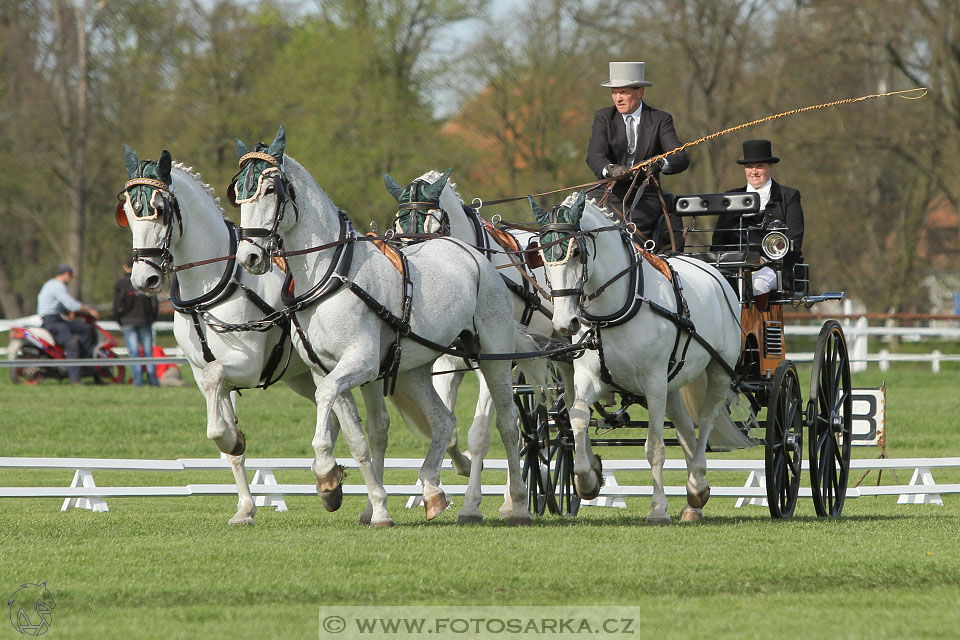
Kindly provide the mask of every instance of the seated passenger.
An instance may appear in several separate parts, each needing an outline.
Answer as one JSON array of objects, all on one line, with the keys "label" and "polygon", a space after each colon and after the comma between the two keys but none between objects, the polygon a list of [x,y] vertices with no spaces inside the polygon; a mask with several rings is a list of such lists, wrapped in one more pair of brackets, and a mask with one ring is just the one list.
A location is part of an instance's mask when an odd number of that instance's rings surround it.
[{"label": "seated passenger", "polygon": [[[736,161],[743,166],[748,185],[734,189],[729,192],[755,192],[759,194],[760,208],[759,213],[740,216],[728,215],[719,217],[713,237],[711,251],[734,250],[737,246],[749,244],[759,246],[765,234],[764,228],[775,219],[788,227],[784,232],[792,244],[791,249],[783,259],[784,288],[792,289],[793,266],[803,260],[801,252],[804,229],[804,223],[800,191],[771,180],[772,167],[781,160],[773,155],[770,140],[748,140],[743,143],[743,159]],[[769,294],[776,284],[776,274],[772,268],[765,266],[753,273],[752,282],[755,300],[760,310],[766,310]],[[747,227],[755,228],[747,231]]]}]

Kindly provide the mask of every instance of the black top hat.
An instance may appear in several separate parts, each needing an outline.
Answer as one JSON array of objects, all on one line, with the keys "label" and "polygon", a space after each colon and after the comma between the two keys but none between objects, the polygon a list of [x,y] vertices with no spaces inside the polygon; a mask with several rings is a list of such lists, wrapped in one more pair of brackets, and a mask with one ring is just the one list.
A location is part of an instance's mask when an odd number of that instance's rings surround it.
[{"label": "black top hat", "polygon": [[758,140],[748,140],[743,142],[743,151],[744,159],[735,161],[740,165],[768,163],[772,164],[780,162],[780,159],[772,155],[771,141],[760,139]]}]

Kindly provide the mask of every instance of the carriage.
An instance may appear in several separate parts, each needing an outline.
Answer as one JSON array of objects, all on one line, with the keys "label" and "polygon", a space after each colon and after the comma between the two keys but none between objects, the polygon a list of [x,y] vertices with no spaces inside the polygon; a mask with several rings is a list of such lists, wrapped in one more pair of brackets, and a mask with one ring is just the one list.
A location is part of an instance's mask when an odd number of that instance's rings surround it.
[{"label": "carriage", "polygon": [[[720,247],[688,244],[686,255],[714,266],[730,283],[740,300],[739,321],[742,328],[740,356],[732,372],[731,391],[725,404],[733,422],[755,444],[765,447],[765,480],[768,507],[773,518],[792,518],[799,493],[804,444],[807,448],[813,501],[818,516],[840,516],[847,488],[852,435],[852,395],[849,360],[843,329],[834,319],[823,323],[816,344],[807,404],[803,400],[797,367],[785,351],[783,309],[842,299],[843,293],[831,292],[815,295],[809,292],[809,265],[801,263],[785,266],[784,259],[790,248],[786,235],[775,227],[762,230],[762,242]],[[562,392],[553,406],[536,405],[528,388],[518,384],[516,398],[522,419],[522,462],[531,513],[577,514],[581,501],[574,488],[574,439]],[[590,446],[643,446],[647,421],[632,416],[634,407],[643,406],[644,398],[628,393],[617,393],[614,405],[592,405]],[[673,200],[673,209],[679,216],[741,216],[759,211],[759,198],[755,192],[679,196]],[[762,311],[752,291],[751,273],[765,264],[775,270],[778,283]],[[619,437],[618,432],[641,435]],[[679,444],[674,437],[665,444]]]}]

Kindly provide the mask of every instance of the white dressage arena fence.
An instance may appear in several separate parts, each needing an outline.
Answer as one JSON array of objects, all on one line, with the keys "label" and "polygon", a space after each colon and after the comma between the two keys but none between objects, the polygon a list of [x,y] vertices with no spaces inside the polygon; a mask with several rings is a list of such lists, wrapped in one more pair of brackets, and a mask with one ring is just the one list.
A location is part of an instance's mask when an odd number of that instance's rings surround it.
[{"label": "white dressage arena fence", "polygon": [[[109,511],[106,499],[125,497],[179,497],[199,495],[236,495],[236,484],[196,484],[157,486],[97,486],[93,473],[105,471],[133,471],[156,472],[230,470],[229,462],[221,458],[185,458],[170,460],[83,458],[0,457],[0,469],[74,470],[74,476],[69,486],[28,486],[0,487],[0,498],[64,498],[61,511],[77,508],[100,512]],[[847,493],[848,498],[889,495],[899,496],[898,504],[943,504],[942,494],[960,493],[960,483],[937,484],[933,476],[933,470],[960,468],[960,456],[943,458],[855,459],[850,462],[851,482],[862,472],[873,470],[912,470],[912,477],[908,484],[850,486]],[[309,471],[312,458],[248,458],[245,466],[256,473],[250,487],[258,507],[273,507],[279,511],[287,510],[284,495],[316,495],[316,484],[288,484],[278,482],[276,473],[286,471]],[[709,472],[740,472],[748,474],[743,486],[711,486],[711,497],[737,498],[736,508],[746,505],[766,505],[763,460],[710,459]],[[608,460],[604,462],[605,485],[596,500],[580,503],[587,506],[625,507],[624,498],[651,496],[654,487],[647,485],[619,485],[616,480],[617,473],[650,471],[646,460]],[[422,488],[417,484],[394,484],[385,486],[389,496],[409,496],[407,507],[418,506]],[[386,470],[418,470],[423,460],[414,458],[388,458],[385,463]],[[344,495],[364,496],[368,490],[364,484],[344,484]],[[481,491],[485,495],[503,495],[506,486],[499,484],[484,484]],[[464,495],[467,484],[443,484],[444,490],[448,495]],[[506,471],[506,460],[485,460],[485,470]],[[668,496],[686,496],[686,488],[682,484],[664,487]],[[685,467],[683,459],[666,460],[664,469],[683,471]],[[338,458],[337,462],[348,468],[357,468],[353,458]],[[809,486],[800,488],[800,497],[811,497]],[[444,461],[444,469],[451,469],[450,461]]]}]

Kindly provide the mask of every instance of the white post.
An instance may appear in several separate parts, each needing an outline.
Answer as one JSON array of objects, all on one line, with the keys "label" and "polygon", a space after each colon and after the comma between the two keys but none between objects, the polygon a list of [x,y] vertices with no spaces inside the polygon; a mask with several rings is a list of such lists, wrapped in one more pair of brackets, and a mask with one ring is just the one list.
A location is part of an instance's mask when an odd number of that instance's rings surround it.
[{"label": "white post", "polygon": [[935,349],[932,353],[932,373],[940,373],[940,360],[942,355],[940,351]]},{"label": "white post", "polygon": [[862,316],[856,320],[854,328],[854,335],[851,362],[851,372],[861,372],[866,370],[868,365],[867,359],[868,353],[868,337],[867,332],[868,322],[866,317]]},{"label": "white post", "polygon": [[879,367],[881,372],[886,372],[889,368],[889,359],[888,361],[889,351],[886,349],[881,349],[879,353],[880,358],[879,363]]}]

